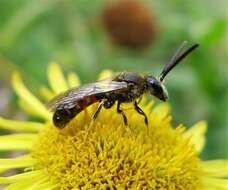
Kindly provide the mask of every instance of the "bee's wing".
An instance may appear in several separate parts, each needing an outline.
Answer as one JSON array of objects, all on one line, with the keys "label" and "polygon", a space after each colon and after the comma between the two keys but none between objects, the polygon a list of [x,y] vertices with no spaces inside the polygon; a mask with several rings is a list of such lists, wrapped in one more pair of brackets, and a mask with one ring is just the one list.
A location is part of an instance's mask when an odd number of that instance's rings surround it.
[{"label": "bee's wing", "polygon": [[55,109],[62,106],[64,107],[71,108],[75,106],[75,104],[77,101],[85,99],[89,97],[98,95],[104,93],[115,91],[122,91],[127,90],[127,83],[125,82],[120,82],[114,81],[107,79],[109,80],[104,80],[93,83],[92,83],[75,88],[70,89],[65,92],[62,93],[53,98],[50,102],[47,103],[47,108],[52,111],[57,110]]}]

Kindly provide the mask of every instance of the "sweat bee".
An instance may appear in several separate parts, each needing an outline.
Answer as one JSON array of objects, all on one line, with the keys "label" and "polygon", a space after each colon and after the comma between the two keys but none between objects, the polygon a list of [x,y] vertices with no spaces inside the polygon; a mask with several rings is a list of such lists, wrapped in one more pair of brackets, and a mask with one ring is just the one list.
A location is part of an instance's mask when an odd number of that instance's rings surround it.
[{"label": "sweat bee", "polygon": [[144,121],[147,126],[148,124],[148,119],[146,115],[143,110],[139,106],[137,100],[144,94],[148,92],[152,95],[158,98],[163,101],[166,101],[168,98],[168,93],[163,81],[167,74],[188,55],[200,45],[196,44],[185,50],[187,42],[185,40],[174,54],[169,63],[165,65],[161,73],[157,78],[151,75],[146,75],[144,76],[137,73],[131,72],[122,72],[110,78],[93,83],[91,83],[67,90],[67,91],[60,94],[53,98],[47,105],[50,110],[54,112],[53,117],[53,122],[57,128],[64,128],[66,124],[72,120],[76,115],[85,109],[89,106],[97,102],[101,102],[93,116],[93,120],[97,118],[102,108],[109,109],[117,102],[117,113],[122,115],[125,126],[129,123],[124,112],[120,106],[123,103],[128,103],[133,102],[135,111],[144,117]]}]

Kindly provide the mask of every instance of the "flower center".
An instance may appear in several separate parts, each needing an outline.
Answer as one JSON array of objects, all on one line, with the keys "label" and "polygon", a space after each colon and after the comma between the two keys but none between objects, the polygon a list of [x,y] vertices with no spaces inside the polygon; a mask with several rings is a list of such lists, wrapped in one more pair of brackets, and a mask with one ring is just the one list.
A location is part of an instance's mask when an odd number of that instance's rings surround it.
[{"label": "flower center", "polygon": [[32,156],[37,159],[38,163],[36,167],[40,169],[44,169],[50,177],[50,180],[55,181],[59,184],[60,189],[70,189],[74,188],[97,189],[153,189],[168,189],[172,190],[177,189],[183,189],[187,190],[198,189],[200,184],[199,176],[198,172],[199,168],[199,160],[193,146],[189,144],[187,139],[182,138],[181,133],[170,127],[170,117],[167,116],[159,117],[158,110],[148,114],[150,124],[147,128],[143,122],[143,118],[135,112],[130,110],[126,111],[129,123],[129,126],[124,126],[121,116],[117,114],[114,108],[109,110],[103,110],[95,121],[91,123],[90,117],[97,106],[91,106],[87,111],[81,113],[70,123],[64,129],[60,130],[50,124],[42,132],[37,142],[33,147]]}]

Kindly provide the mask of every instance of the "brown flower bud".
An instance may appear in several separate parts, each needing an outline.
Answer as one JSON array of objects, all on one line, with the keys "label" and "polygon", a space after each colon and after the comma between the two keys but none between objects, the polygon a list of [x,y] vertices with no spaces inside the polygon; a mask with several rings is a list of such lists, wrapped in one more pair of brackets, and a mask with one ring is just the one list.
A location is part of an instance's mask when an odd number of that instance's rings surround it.
[{"label": "brown flower bud", "polygon": [[153,40],[155,36],[155,27],[154,18],[152,15],[150,10],[143,3],[143,1],[137,0],[113,0],[105,9],[102,16],[104,26],[114,42],[118,44],[126,46],[130,48],[142,48],[150,45]]}]

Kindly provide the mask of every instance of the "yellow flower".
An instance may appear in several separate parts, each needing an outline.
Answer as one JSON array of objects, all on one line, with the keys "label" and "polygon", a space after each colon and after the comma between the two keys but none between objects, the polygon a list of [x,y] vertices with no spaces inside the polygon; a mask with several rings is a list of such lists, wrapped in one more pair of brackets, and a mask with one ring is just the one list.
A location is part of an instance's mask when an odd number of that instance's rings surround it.
[{"label": "yellow flower", "polygon": [[[182,124],[172,129],[168,103],[161,103],[155,106],[153,100],[148,103],[142,101],[141,106],[148,115],[150,124],[148,130],[144,124],[143,118],[133,110],[128,108],[126,112],[129,122],[129,127],[124,126],[121,116],[116,113],[115,108],[108,110],[102,110],[96,121],[92,122],[91,117],[98,105],[93,105],[80,114],[62,130],[57,129],[52,123],[51,118],[51,114],[41,102],[25,87],[19,74],[14,72],[12,83],[15,90],[19,98],[19,104],[22,109],[31,114],[41,118],[44,122],[16,121],[0,118],[0,127],[12,131],[19,131],[20,133],[5,135],[0,136],[0,151],[24,151],[25,155],[14,158],[4,158],[0,159],[0,171],[2,175],[0,178],[0,183],[5,185],[5,189],[10,190],[41,190],[64,189],[131,189],[172,190],[176,189],[181,190],[223,190],[228,189],[228,160],[222,160],[204,161],[199,158],[199,154],[203,148],[205,141],[206,124],[203,120],[187,131]],[[57,64],[53,63],[49,65],[48,74],[51,90],[46,87],[41,87],[41,92],[47,100],[70,87],[79,86],[79,78],[73,73],[68,74],[66,80]],[[23,169],[21,173],[6,177],[3,177],[5,172],[16,168]],[[110,72],[107,71],[101,75],[104,77]]]}]

